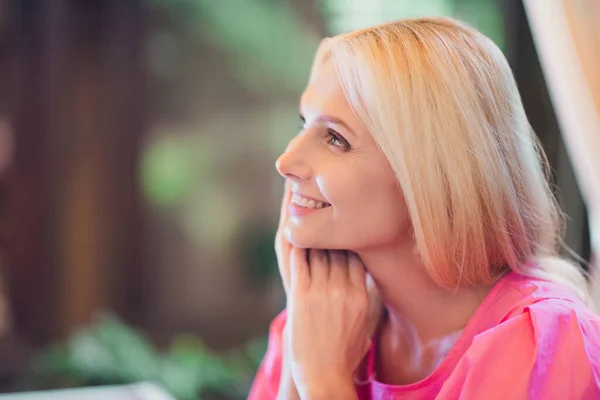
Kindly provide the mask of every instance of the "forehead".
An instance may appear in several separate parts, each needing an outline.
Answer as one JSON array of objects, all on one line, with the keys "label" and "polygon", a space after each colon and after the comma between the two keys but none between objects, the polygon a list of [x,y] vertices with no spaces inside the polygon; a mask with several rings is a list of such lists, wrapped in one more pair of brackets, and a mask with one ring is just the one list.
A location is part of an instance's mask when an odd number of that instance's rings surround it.
[{"label": "forehead", "polygon": [[356,119],[350,105],[345,96],[336,71],[332,61],[328,60],[315,68],[313,76],[301,98],[300,107],[302,112],[308,114],[329,114],[345,120],[351,117],[355,118],[346,122],[351,123]]}]

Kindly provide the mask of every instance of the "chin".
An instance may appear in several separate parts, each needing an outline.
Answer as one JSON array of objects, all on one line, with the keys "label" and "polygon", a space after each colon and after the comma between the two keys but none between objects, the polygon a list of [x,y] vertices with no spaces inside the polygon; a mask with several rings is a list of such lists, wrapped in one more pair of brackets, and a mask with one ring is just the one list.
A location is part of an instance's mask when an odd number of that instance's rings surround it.
[{"label": "chin", "polygon": [[313,232],[307,230],[306,228],[293,225],[292,227],[288,225],[284,235],[287,241],[293,246],[297,248],[306,249],[332,249],[331,244],[333,243],[329,243],[317,234]]},{"label": "chin", "polygon": [[305,228],[294,225],[292,226],[288,226],[285,232],[285,238],[291,245],[297,248],[306,249],[340,250],[351,250],[349,249],[354,246],[347,246],[350,244],[343,245],[334,242],[327,234],[321,233],[315,233],[314,230],[308,230]]},{"label": "chin", "polygon": [[303,249],[316,248],[325,248],[322,246],[318,246],[319,242],[321,244],[317,237],[308,237],[302,234],[293,228],[286,231],[286,238],[289,243],[293,246],[297,248]]}]

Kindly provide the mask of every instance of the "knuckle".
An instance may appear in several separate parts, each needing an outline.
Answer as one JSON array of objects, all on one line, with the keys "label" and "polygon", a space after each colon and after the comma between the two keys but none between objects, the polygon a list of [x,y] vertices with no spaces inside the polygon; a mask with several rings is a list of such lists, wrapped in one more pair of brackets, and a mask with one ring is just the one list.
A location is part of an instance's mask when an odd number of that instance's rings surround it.
[{"label": "knuckle", "polygon": [[353,307],[354,307],[358,310],[362,311],[362,310],[366,311],[368,308],[368,297],[365,293],[361,292],[357,292],[353,294],[352,299]]},{"label": "knuckle", "polygon": [[325,252],[321,250],[317,250],[316,255],[317,258],[319,262],[324,263],[327,261],[327,257]]},{"label": "knuckle", "polygon": [[329,295],[332,300],[337,301],[344,301],[347,299],[347,295],[346,290],[340,287],[335,287],[330,290],[330,291]]},{"label": "knuckle", "polygon": [[315,263],[324,264],[325,264],[327,260],[325,252],[321,250],[314,249],[310,251],[311,260]]},{"label": "knuckle", "polygon": [[332,259],[332,262],[339,263],[342,261],[343,261],[343,255],[341,251],[334,250],[336,251],[330,251],[330,255]]}]

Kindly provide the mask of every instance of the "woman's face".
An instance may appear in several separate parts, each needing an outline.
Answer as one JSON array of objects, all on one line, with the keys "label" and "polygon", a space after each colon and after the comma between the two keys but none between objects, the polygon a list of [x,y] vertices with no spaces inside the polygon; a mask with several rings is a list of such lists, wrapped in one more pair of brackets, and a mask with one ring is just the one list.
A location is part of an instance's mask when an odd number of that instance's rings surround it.
[{"label": "woman's face", "polygon": [[291,182],[293,198],[290,207],[290,215],[284,235],[293,246],[304,248],[342,249],[356,251],[371,247],[387,245],[402,238],[406,232],[408,222],[406,208],[400,188],[385,156],[379,149],[371,135],[354,113],[344,95],[332,62],[328,61],[317,71],[302,97],[300,107],[302,126],[300,133],[291,140],[284,153],[278,158],[276,166],[280,174]]}]

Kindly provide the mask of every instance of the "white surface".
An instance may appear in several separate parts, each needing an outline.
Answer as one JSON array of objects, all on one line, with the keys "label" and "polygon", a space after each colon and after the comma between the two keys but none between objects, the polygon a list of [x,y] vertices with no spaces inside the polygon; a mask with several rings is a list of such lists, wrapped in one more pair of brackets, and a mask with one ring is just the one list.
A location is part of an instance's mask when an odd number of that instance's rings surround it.
[{"label": "white surface", "polygon": [[4,395],[0,395],[0,400],[175,400],[158,385],[143,382],[136,384],[120,386],[111,386],[71,389],[37,392],[17,393]]}]

